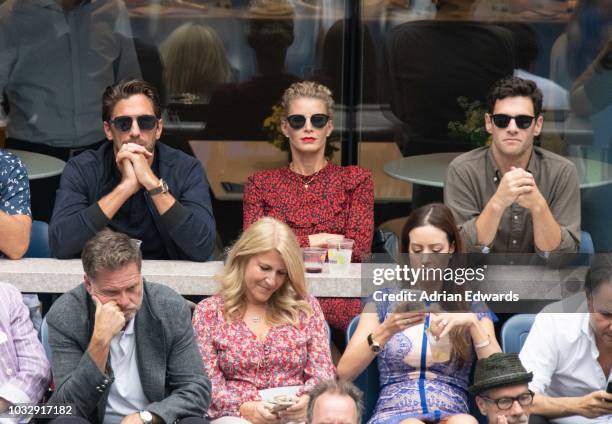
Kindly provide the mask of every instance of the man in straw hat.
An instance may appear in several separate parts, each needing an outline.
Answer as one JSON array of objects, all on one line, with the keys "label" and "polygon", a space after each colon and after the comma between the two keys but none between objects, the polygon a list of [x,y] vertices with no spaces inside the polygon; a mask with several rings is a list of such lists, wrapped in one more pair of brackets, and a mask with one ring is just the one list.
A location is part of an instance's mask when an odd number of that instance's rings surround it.
[{"label": "man in straw hat", "polygon": [[488,357],[478,360],[475,368],[474,383],[469,389],[470,394],[475,395],[476,402],[482,414],[487,417],[489,424],[527,424],[534,393],[528,389],[528,383],[533,379],[533,374],[527,372],[521,363],[517,353],[496,353]]}]

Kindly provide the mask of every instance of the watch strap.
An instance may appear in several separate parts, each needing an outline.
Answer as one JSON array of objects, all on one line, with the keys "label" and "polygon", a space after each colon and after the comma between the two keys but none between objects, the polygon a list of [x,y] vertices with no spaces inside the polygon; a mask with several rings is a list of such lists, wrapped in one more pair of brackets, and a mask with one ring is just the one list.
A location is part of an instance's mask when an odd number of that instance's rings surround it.
[{"label": "watch strap", "polygon": [[160,178],[158,186],[148,191],[149,195],[153,196],[159,194],[166,193],[168,192],[168,188],[167,184],[164,180]]}]

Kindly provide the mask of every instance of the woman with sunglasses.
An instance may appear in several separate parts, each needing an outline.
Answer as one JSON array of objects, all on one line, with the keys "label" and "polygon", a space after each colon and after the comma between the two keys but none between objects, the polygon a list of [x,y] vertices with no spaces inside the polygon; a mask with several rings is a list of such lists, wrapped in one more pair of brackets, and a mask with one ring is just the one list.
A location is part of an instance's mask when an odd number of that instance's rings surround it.
[{"label": "woman with sunglasses", "polygon": [[[370,424],[430,424],[434,423],[455,424],[478,424],[469,413],[467,393],[470,373],[475,357],[483,358],[501,350],[496,340],[493,322],[495,318],[483,304],[466,302],[462,296],[463,286],[458,278],[447,282],[439,281],[434,277],[408,283],[414,291],[414,301],[396,302],[373,296],[372,301],[365,306],[356,329],[337,367],[338,378],[354,380],[376,359],[380,375],[380,393]],[[437,203],[420,207],[409,216],[401,235],[401,251],[408,254],[412,269],[449,270],[459,269],[457,253],[463,252],[463,244],[451,211],[443,204]],[[442,292],[456,296],[436,303],[418,302],[423,292],[429,296]]]},{"label": "woman with sunglasses", "polygon": [[[324,154],[326,142],[333,129],[332,117],[334,101],[328,88],[315,82],[304,81],[292,84],[284,93],[281,104],[282,108],[281,126],[283,133],[289,140],[292,160],[286,167],[258,172],[249,178],[245,188],[244,203],[244,229],[263,216],[272,216],[288,224],[295,233],[302,247],[315,247],[326,246],[328,239],[350,238],[354,240],[352,261],[357,262],[370,252],[373,232],[373,184],[370,172],[357,166],[340,166],[328,161]],[[321,300],[321,306],[330,325],[334,328],[344,330],[352,317],[360,312],[360,303],[358,299],[343,300],[327,298]]]}]

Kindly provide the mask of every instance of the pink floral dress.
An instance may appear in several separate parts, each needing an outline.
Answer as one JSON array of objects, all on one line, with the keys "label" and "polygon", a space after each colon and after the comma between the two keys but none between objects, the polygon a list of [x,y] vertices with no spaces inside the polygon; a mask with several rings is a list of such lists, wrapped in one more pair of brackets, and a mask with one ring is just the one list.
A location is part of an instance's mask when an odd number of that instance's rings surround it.
[{"label": "pink floral dress", "polygon": [[211,419],[227,416],[239,416],[240,405],[248,401],[261,400],[257,391],[268,388],[290,386],[302,386],[297,395],[306,393],[320,381],[335,378],[335,371],[331,358],[327,329],[320,306],[314,297],[308,296],[308,301],[314,313],[308,318],[304,315],[297,326],[285,325],[271,327],[264,341],[259,341],[242,319],[227,323],[223,314],[223,301],[220,296],[216,295],[199,302],[193,318],[193,325],[205,368],[212,383],[212,399],[208,414]]}]

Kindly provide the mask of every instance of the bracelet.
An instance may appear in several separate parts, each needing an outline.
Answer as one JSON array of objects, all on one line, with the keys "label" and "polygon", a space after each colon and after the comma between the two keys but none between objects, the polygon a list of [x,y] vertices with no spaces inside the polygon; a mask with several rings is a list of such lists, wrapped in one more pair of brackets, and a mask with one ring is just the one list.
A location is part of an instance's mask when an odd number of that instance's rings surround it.
[{"label": "bracelet", "polygon": [[474,347],[477,349],[481,349],[486,347],[490,345],[490,339],[488,336],[487,339],[484,341],[480,343],[476,344],[474,344]]}]

